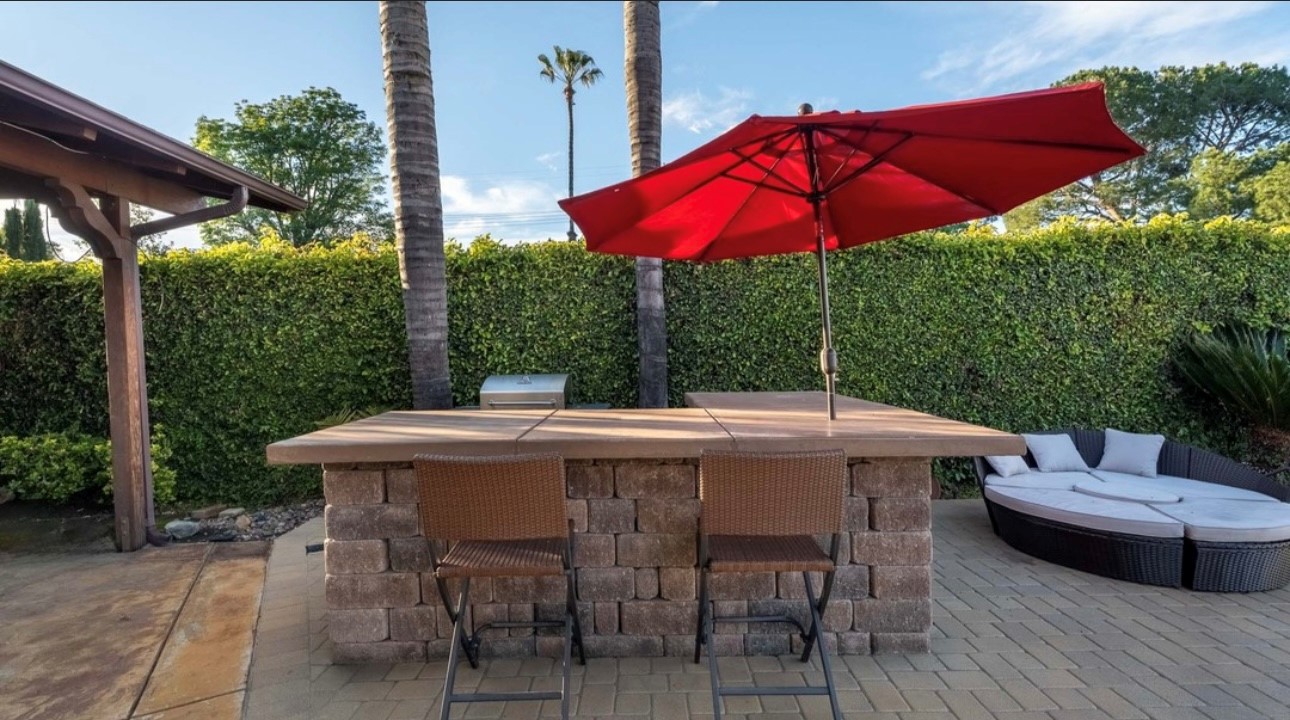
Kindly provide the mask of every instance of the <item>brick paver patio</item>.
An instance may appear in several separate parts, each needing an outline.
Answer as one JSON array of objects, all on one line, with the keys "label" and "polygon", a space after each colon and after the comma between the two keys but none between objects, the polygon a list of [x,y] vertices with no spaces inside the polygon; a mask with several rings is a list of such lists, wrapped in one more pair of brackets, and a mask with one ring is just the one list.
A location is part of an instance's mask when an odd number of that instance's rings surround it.
[{"label": "brick paver patio", "polygon": [[[1290,719],[1290,589],[1247,595],[1193,593],[1118,582],[1054,566],[1011,550],[993,535],[981,501],[934,502],[935,581],[932,653],[843,657],[838,664],[841,701],[849,717],[901,720],[1050,719],[1242,720],[1248,718]],[[247,719],[319,718],[387,720],[436,717],[445,663],[368,666],[331,665],[326,628],[321,553],[305,555],[304,545],[322,541],[322,521],[315,521],[278,540],[271,557],[247,694]],[[706,667],[675,657],[589,660],[586,668],[575,668],[573,709],[581,717],[651,717],[661,720],[711,714]],[[545,688],[556,683],[550,659],[485,661],[479,671],[461,670],[459,685],[499,691]],[[805,666],[792,657],[722,658],[723,677],[755,684],[817,683],[818,665]],[[828,717],[825,698],[766,697],[726,700],[730,718],[763,712],[777,719]],[[558,703],[477,704],[453,709],[456,717],[527,718],[558,715]]]}]

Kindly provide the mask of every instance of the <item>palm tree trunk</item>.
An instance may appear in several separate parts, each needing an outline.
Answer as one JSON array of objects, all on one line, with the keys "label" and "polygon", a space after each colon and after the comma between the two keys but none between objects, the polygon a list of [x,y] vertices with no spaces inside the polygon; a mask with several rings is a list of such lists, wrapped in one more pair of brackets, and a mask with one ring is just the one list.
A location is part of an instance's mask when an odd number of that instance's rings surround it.
[{"label": "palm tree trunk", "polygon": [[424,1],[380,1],[380,15],[397,248],[403,293],[414,407],[419,409],[452,407],[448,351],[447,288],[445,271],[443,219],[426,8]]},{"label": "palm tree trunk", "polygon": [[[658,0],[624,0],[626,94],[634,177],[653,170],[661,165],[662,88],[660,12]],[[666,407],[668,402],[667,332],[663,288],[662,261],[656,258],[638,258],[636,262],[637,323],[640,365],[638,382],[639,406],[644,407]]]},{"label": "palm tree trunk", "polygon": [[[568,197],[572,197],[574,193],[574,104],[573,100],[575,92],[570,86],[565,88],[565,95],[567,103],[568,119]],[[577,237],[573,221],[571,217],[569,223],[568,237],[569,241],[575,241]]]}]

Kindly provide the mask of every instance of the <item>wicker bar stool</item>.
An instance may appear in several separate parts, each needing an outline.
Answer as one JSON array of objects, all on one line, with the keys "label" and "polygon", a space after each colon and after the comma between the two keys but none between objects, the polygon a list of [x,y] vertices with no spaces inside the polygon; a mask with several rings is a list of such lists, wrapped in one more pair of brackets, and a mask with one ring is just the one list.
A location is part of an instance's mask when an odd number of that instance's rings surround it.
[{"label": "wicker bar stool", "polygon": [[[418,455],[413,462],[419,481],[422,531],[427,539],[438,591],[454,627],[440,715],[441,720],[447,720],[453,703],[538,700],[561,700],[561,717],[569,718],[571,648],[577,645],[580,663],[586,664],[576,606],[576,576],[572,566],[573,526],[567,518],[564,464],[559,454],[488,457]],[[560,691],[456,694],[453,689],[461,652],[473,667],[478,667],[481,632],[491,628],[523,628],[563,628],[562,682]],[[566,612],[563,620],[488,623],[465,630],[472,577],[557,576],[563,574],[567,582]],[[455,608],[451,602],[447,580],[460,579],[460,592]],[[451,543],[442,559],[436,551],[436,540]]]},{"label": "wicker bar stool", "polygon": [[[703,452],[700,463],[699,616],[694,660],[699,663],[703,644],[707,645],[715,720],[721,718],[720,697],[740,695],[828,695],[834,720],[842,720],[829,655],[821,643],[820,656],[825,681],[825,687],[722,687],[712,637],[716,622],[751,623],[755,622],[786,623],[796,626],[805,644],[801,660],[808,661],[821,631],[823,615],[831,594],[843,527],[843,504],[847,477],[846,454],[839,450],[797,453]],[[805,584],[811,627],[807,628],[789,615],[715,617],[715,606],[709,608],[709,575],[724,572],[801,572]],[[817,603],[809,572],[824,572],[822,591]],[[812,536],[831,535],[831,551],[827,555]]]}]

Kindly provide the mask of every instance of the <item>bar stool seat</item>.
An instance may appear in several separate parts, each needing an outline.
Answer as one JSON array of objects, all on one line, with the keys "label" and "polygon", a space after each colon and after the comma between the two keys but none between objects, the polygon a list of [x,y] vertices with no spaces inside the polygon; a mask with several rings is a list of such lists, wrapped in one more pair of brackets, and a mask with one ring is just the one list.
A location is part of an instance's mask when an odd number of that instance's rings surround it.
[{"label": "bar stool seat", "polygon": [[566,540],[561,538],[511,541],[461,541],[455,544],[439,564],[437,574],[441,578],[563,575],[565,571],[563,562]]},{"label": "bar stool seat", "polygon": [[716,535],[708,537],[709,563],[709,572],[829,572],[835,570],[834,562],[811,536],[804,535],[790,536],[727,536]]}]

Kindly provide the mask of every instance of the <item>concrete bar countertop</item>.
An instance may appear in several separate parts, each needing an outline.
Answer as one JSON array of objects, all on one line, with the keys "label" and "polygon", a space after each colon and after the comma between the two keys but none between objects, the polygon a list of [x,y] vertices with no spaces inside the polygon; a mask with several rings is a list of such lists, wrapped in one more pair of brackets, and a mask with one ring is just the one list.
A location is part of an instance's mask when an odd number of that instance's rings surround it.
[{"label": "concrete bar countertop", "polygon": [[1023,454],[1024,442],[1018,435],[850,397],[837,397],[837,420],[827,420],[823,392],[755,392],[747,393],[687,393],[687,408],[649,409],[476,410],[394,411],[268,445],[267,458],[271,464],[375,463],[408,462],[418,453],[497,455],[533,452],[556,452],[568,459],[665,458],[697,457],[704,449],[783,451],[842,448],[852,457],[930,457]]}]

